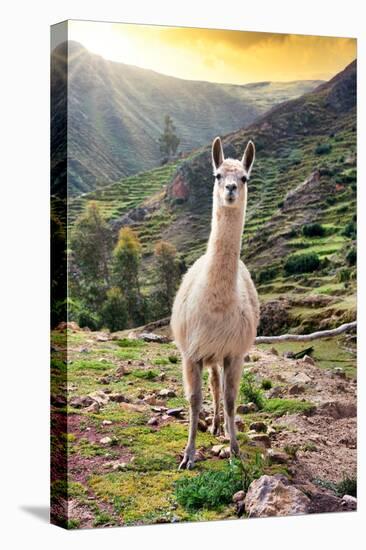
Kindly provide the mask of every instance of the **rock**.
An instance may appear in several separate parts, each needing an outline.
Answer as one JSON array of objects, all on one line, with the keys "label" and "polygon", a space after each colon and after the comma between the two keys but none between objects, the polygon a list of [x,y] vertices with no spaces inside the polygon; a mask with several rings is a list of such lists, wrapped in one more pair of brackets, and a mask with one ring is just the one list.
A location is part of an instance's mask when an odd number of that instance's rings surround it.
[{"label": "rock", "polygon": [[160,397],[167,398],[171,398],[176,397],[176,394],[174,390],[168,389],[161,389],[158,394]]},{"label": "rock", "polygon": [[165,380],[166,376],[165,372],[161,372],[158,376],[158,379],[161,381]]},{"label": "rock", "polygon": [[[64,395],[51,395],[51,404],[55,407],[62,407],[66,406],[67,403],[66,398]],[[70,401],[70,406],[71,404],[71,399]]]},{"label": "rock", "polygon": [[152,333],[143,332],[138,335],[138,338],[143,340],[147,342],[164,343],[169,343],[170,339],[169,338],[165,336]]},{"label": "rock", "polygon": [[219,453],[219,458],[224,459],[229,458],[230,456],[230,447],[227,446],[222,448]]},{"label": "rock", "polygon": [[96,402],[93,402],[90,406],[85,409],[85,413],[86,412],[98,413],[100,410],[100,404]]},{"label": "rock", "polygon": [[283,353],[283,357],[286,358],[291,359],[295,357],[295,353],[291,351],[286,351]]},{"label": "rock", "polygon": [[217,444],[219,445],[215,445],[211,448],[211,452],[214,456],[218,456],[220,452],[225,446],[224,444]]},{"label": "rock", "polygon": [[100,390],[97,391],[89,394],[89,396],[90,398],[98,403],[102,406],[108,403],[109,401],[109,396],[104,392]]},{"label": "rock", "polygon": [[357,417],[357,407],[355,403],[349,402],[343,402],[333,401],[324,403],[317,408],[317,414],[324,416],[328,416],[332,418],[337,420],[343,418]]},{"label": "rock", "polygon": [[117,444],[117,440],[115,437],[111,437],[107,436],[99,440],[101,445],[110,446],[115,444],[116,442]]},{"label": "rock", "polygon": [[258,479],[253,481],[249,487],[245,499],[245,510],[249,517],[259,517],[282,516],[304,514],[308,513],[310,505],[310,500],[307,496],[294,486],[285,484],[278,476],[273,476],[263,475]]},{"label": "rock", "polygon": [[313,358],[308,355],[305,355],[302,359],[303,362],[311,365],[315,365],[315,362]]},{"label": "rock", "polygon": [[195,453],[195,457],[194,458],[195,462],[198,462],[206,460],[208,458],[205,455],[203,450],[202,449],[198,449]]},{"label": "rock", "polygon": [[75,396],[71,398],[69,402],[70,406],[71,406],[75,408],[84,408],[88,407],[94,403],[96,401],[90,396]]},{"label": "rock", "polygon": [[235,423],[237,430],[241,432],[244,431],[245,426],[243,421],[240,415],[235,415]]},{"label": "rock", "polygon": [[284,464],[288,462],[289,458],[289,456],[284,452],[278,450],[268,449],[266,454],[269,459],[270,459],[271,463],[280,464]]},{"label": "rock", "polygon": [[270,352],[274,355],[278,356],[279,354],[277,349],[273,347],[270,349]]},{"label": "rock", "polygon": [[110,401],[120,403],[129,403],[130,401],[131,400],[122,394],[118,393],[111,393],[109,396]]},{"label": "rock", "polygon": [[148,420],[147,424],[150,426],[154,426],[158,425],[158,418],[156,417],[152,417]]},{"label": "rock", "polygon": [[199,419],[198,422],[198,430],[202,432],[206,432],[207,430],[207,425],[205,421],[201,419]]},{"label": "rock", "polygon": [[346,373],[344,371],[342,367],[335,367],[332,372],[337,376],[343,379],[346,379]]},{"label": "rock", "polygon": [[236,503],[245,499],[245,492],[242,490],[240,490],[233,495],[232,500],[235,504]]},{"label": "rock", "polygon": [[168,416],[172,416],[178,418],[180,418],[184,410],[182,407],[180,408],[176,408],[168,409],[166,413]]},{"label": "rock", "polygon": [[121,377],[129,373],[126,370],[124,365],[120,365],[116,370],[116,375],[119,377]]},{"label": "rock", "polygon": [[128,463],[124,462],[119,462],[121,463],[113,463],[112,468],[115,471],[125,470],[128,466]]},{"label": "rock", "polygon": [[96,336],[96,341],[101,342],[105,342],[110,340],[110,335],[109,335],[105,333],[101,333]]},{"label": "rock", "polygon": [[263,447],[267,448],[271,447],[271,444],[270,439],[267,434],[261,433],[256,433],[254,434],[248,434],[249,440],[254,445]]},{"label": "rock", "polygon": [[103,420],[102,423],[103,426],[112,425],[112,421],[108,420]]},{"label": "rock", "polygon": [[152,395],[148,395],[142,398],[144,402],[150,405],[157,405],[158,400],[157,400],[156,396]]},{"label": "rock", "polygon": [[256,432],[267,432],[267,426],[264,422],[258,421],[250,424],[249,428],[252,430],[254,430]]},{"label": "rock", "polygon": [[298,395],[305,392],[305,388],[302,386],[298,384],[293,384],[293,385],[289,387],[288,392],[291,395]]},{"label": "rock", "polygon": [[151,409],[153,412],[160,413],[164,412],[168,410],[167,407],[163,406],[152,406]]},{"label": "rock", "polygon": [[357,498],[353,497],[355,496],[348,495],[344,495],[342,498],[342,505],[348,505],[350,508],[355,510],[357,507]]},{"label": "rock", "polygon": [[258,409],[255,403],[249,402],[250,403],[240,405],[237,407],[237,411],[235,411],[239,414],[247,414],[257,412]]},{"label": "rock", "polygon": [[283,388],[280,386],[276,386],[270,389],[268,393],[268,398],[276,398],[282,395],[283,391]]},{"label": "rock", "polygon": [[292,377],[290,381],[294,384],[306,384],[310,382],[311,382],[311,378],[307,375],[305,373],[299,372]]}]

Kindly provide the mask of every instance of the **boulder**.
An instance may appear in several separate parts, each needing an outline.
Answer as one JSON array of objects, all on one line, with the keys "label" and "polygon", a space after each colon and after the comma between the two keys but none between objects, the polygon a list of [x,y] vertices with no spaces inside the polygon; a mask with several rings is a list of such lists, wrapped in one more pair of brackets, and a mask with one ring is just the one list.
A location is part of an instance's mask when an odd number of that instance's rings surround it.
[{"label": "boulder", "polygon": [[172,416],[178,418],[180,418],[181,417],[184,410],[182,407],[180,408],[176,408],[168,409],[166,412],[166,413],[168,416]]},{"label": "boulder", "polygon": [[259,517],[282,516],[304,514],[308,513],[310,506],[310,499],[302,492],[294,486],[285,484],[281,476],[273,476],[263,475],[258,479],[253,481],[249,487],[245,499],[245,510],[249,517]]},{"label": "boulder", "polygon": [[258,408],[255,403],[249,402],[250,403],[240,405],[237,407],[237,411],[235,411],[239,414],[248,414],[252,413],[257,412]]},{"label": "boulder", "polygon": [[307,375],[306,374],[301,372],[297,372],[291,379],[291,383],[296,384],[306,384],[310,382],[311,382],[311,378]]},{"label": "boulder", "polygon": [[143,340],[147,342],[162,343],[169,343],[170,339],[166,336],[160,335],[153,333],[144,332],[139,334],[138,333],[138,338]]},{"label": "boulder", "polygon": [[303,362],[311,365],[315,365],[315,361],[314,360],[311,356],[307,355],[305,355],[302,360]]},{"label": "boulder", "polygon": [[226,446],[223,444],[216,444],[218,445],[214,445],[211,449],[211,453],[215,456],[217,456],[221,453],[219,452]]},{"label": "boulder", "polygon": [[254,430],[256,432],[267,432],[267,426],[264,422],[258,421],[250,424],[249,428],[252,430]]},{"label": "boulder", "polygon": [[248,434],[249,440],[249,442],[256,446],[264,447],[267,448],[271,447],[271,444],[270,439],[267,434],[261,433],[257,433],[253,434]]},{"label": "boulder", "polygon": [[85,408],[91,406],[95,400],[92,396],[75,396],[71,398],[69,402],[70,406],[74,407],[75,408]]},{"label": "boulder", "polygon": [[154,416],[152,417],[148,420],[147,425],[152,426],[154,426],[158,425],[158,418]]},{"label": "boulder", "polygon": [[160,397],[167,398],[171,398],[176,397],[176,394],[174,390],[168,389],[161,389],[158,394]]}]

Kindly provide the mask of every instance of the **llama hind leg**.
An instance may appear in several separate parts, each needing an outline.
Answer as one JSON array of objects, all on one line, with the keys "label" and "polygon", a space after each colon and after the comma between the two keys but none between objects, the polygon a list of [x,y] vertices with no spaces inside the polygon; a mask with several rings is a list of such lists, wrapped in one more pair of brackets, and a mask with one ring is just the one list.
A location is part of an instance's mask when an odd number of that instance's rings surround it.
[{"label": "llama hind leg", "polygon": [[192,469],[194,465],[195,446],[195,442],[197,431],[198,421],[202,400],[202,362],[194,362],[183,357],[183,368],[184,382],[186,397],[189,402],[190,412],[189,436],[183,459],[179,465],[179,469]]},{"label": "llama hind leg", "polygon": [[235,455],[239,456],[239,447],[236,436],[235,417],[235,403],[239,387],[242,370],[242,357],[235,357],[233,358],[225,358],[224,362],[223,383],[224,404],[225,422],[225,431],[230,440],[230,450],[231,456]]},{"label": "llama hind leg", "polygon": [[209,366],[209,382],[212,395],[214,412],[213,418],[212,425],[210,430],[213,435],[220,435],[221,430],[220,423],[220,374],[219,367],[216,363]]}]

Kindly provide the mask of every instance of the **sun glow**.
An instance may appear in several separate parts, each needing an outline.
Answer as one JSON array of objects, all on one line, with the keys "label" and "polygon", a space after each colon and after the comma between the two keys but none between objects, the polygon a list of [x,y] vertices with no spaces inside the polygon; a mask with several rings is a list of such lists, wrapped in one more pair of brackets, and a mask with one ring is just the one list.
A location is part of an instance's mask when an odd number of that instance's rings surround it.
[{"label": "sun glow", "polygon": [[208,29],[168,27],[114,23],[79,21],[69,21],[69,39],[79,42],[89,50],[110,60],[134,65],[181,78],[242,84],[250,82],[266,80],[283,81],[302,79],[328,79],[341,70],[356,57],[356,40],[352,38],[345,38],[233,31]]}]

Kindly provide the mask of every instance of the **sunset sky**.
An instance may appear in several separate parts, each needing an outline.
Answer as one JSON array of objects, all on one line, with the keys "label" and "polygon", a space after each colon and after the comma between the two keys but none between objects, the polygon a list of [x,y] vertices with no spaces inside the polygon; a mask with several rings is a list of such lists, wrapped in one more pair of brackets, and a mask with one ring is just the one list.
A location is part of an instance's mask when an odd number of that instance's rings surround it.
[{"label": "sunset sky", "polygon": [[356,39],[344,38],[282,34],[190,28],[167,27],[113,23],[69,21],[69,40],[78,41],[91,51],[111,60],[135,65],[180,78],[240,84],[265,80],[284,81],[303,79],[328,79],[341,70],[356,57]]}]

